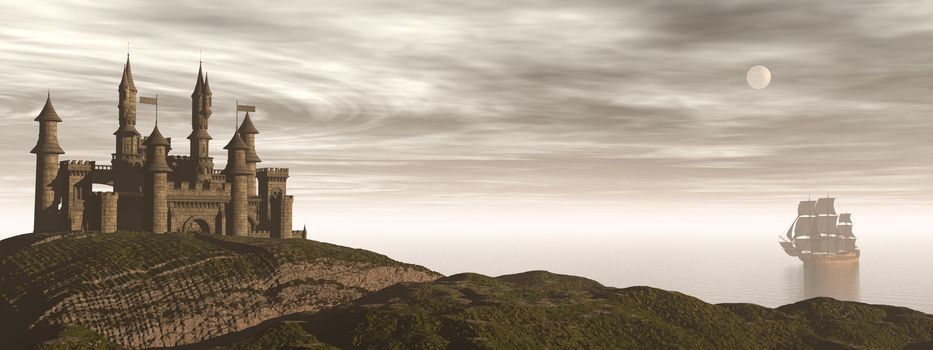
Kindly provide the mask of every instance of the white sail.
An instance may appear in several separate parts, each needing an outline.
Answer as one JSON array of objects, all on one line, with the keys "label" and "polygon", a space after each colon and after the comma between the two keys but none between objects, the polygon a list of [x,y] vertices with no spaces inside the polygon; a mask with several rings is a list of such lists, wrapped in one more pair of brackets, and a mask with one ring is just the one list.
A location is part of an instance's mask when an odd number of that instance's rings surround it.
[{"label": "white sail", "polygon": [[851,214],[849,213],[842,213],[840,214],[839,215],[839,223],[852,223],[851,218]]},{"label": "white sail", "polygon": [[794,230],[794,237],[803,236],[812,236],[818,233],[816,229],[816,217],[800,217],[798,220]]},{"label": "white sail", "polygon": [[817,225],[817,229],[819,233],[831,234],[835,234],[837,231],[836,225],[837,219],[836,215],[830,215],[826,216],[820,216],[816,218]]},{"label": "white sail", "polygon": [[815,215],[815,206],[816,202],[808,200],[809,201],[801,201],[798,206],[798,216]]},{"label": "white sail", "polygon": [[835,198],[819,198],[816,203],[815,208],[817,214],[831,214],[835,215],[836,214],[834,206],[834,202]]}]

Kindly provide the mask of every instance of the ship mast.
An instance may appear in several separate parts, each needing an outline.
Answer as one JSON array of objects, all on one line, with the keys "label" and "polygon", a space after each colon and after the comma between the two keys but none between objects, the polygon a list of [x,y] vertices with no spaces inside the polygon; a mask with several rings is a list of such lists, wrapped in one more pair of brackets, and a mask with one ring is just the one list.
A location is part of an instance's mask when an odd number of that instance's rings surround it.
[{"label": "ship mast", "polygon": [[819,236],[819,244],[814,246],[814,251],[826,253],[835,253],[838,251],[837,242],[837,217],[834,205],[835,198],[827,197],[817,199],[815,207],[817,228]]}]

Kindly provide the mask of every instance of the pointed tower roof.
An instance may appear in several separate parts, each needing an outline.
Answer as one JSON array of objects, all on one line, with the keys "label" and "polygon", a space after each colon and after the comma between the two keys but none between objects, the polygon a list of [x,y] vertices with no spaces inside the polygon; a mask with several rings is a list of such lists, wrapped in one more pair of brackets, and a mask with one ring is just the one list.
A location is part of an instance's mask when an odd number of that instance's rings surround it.
[{"label": "pointed tower roof", "polygon": [[127,60],[124,69],[122,78],[119,87],[129,87],[135,89],[135,86],[132,74],[130,61],[129,58],[129,54],[127,54]]},{"label": "pointed tower roof", "polygon": [[254,125],[251,120],[249,112],[246,112],[245,117],[238,130],[242,134],[259,134],[259,132]]},{"label": "pointed tower roof", "polygon": [[52,122],[62,122],[62,119],[58,115],[53,106],[50,97],[50,92],[49,92],[44,106],[40,113],[34,120],[41,122],[45,121]]},{"label": "pointed tower roof", "polygon": [[170,145],[166,138],[162,135],[157,124],[153,130],[151,134],[146,139],[143,143],[148,146],[168,146]]},{"label": "pointed tower roof", "polygon": [[203,85],[204,92],[205,94],[210,95],[212,94],[210,87],[207,73],[205,73],[204,78],[204,87]]},{"label": "pointed tower roof", "polygon": [[148,150],[150,153],[146,161],[146,170],[150,172],[172,172],[172,169],[168,166],[165,153],[153,153],[154,151],[153,146],[168,146],[170,145],[166,138],[161,133],[157,124],[148,138],[144,142],[144,144],[151,148]]},{"label": "pointed tower roof", "polygon": [[199,68],[196,85],[195,87],[192,95],[195,96],[199,95],[203,90],[204,86],[203,73],[202,66],[199,62]]},{"label": "pointed tower roof", "polygon": [[223,148],[229,150],[246,150],[251,149],[243,140],[239,131],[236,131],[231,139],[228,144]]},{"label": "pointed tower roof", "polygon": [[212,138],[207,131],[207,130],[199,128],[195,128],[196,129],[192,130],[192,133],[186,138],[190,140],[202,139],[206,139],[211,140]]},{"label": "pointed tower roof", "polygon": [[253,148],[254,147],[250,147],[247,151],[246,157],[246,161],[252,163],[257,163],[262,162],[261,158],[258,155]]}]

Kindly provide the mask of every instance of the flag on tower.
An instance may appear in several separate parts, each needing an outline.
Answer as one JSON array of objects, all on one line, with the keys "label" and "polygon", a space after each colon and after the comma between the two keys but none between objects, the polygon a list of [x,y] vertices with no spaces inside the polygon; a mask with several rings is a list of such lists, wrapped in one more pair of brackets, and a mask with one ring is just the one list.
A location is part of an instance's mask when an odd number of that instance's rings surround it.
[{"label": "flag on tower", "polygon": [[139,103],[145,104],[156,105],[158,104],[158,99],[156,98],[139,96]]},{"label": "flag on tower", "polygon": [[237,111],[251,112],[255,112],[256,108],[255,106],[251,105],[241,105],[237,104]]}]

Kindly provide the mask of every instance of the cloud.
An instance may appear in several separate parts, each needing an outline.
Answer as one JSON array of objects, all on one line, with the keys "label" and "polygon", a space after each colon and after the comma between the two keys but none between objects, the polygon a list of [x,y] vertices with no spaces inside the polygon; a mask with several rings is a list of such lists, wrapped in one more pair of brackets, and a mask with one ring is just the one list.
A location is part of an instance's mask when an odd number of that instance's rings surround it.
[{"label": "cloud", "polygon": [[[143,95],[159,94],[162,133],[175,139],[175,153],[185,153],[190,118],[189,95],[194,83],[200,50],[214,90],[213,152],[222,167],[226,155],[220,150],[232,131],[234,100],[257,105],[258,148],[266,166],[292,167],[291,188],[319,206],[335,203],[380,206],[450,203],[636,201],[648,198],[744,198],[765,196],[779,200],[830,187],[857,197],[913,200],[931,194],[932,151],[925,130],[933,129],[931,90],[933,55],[922,43],[933,40],[933,28],[924,15],[933,9],[920,1],[891,4],[821,1],[750,2],[746,1],[589,1],[566,3],[540,0],[507,2],[283,1],[126,2],[116,5],[74,0],[0,5],[3,89],[0,93],[0,138],[8,141],[0,159],[11,166],[3,174],[29,187],[33,173],[27,153],[35,141],[34,118],[49,87],[63,122],[60,139],[67,158],[106,161],[112,151],[112,129],[116,128],[116,89],[129,40],[137,86]],[[770,66],[775,78],[770,88],[754,92],[744,84],[745,69],[758,63]],[[154,113],[143,106],[138,114],[141,133],[149,134]]]}]

